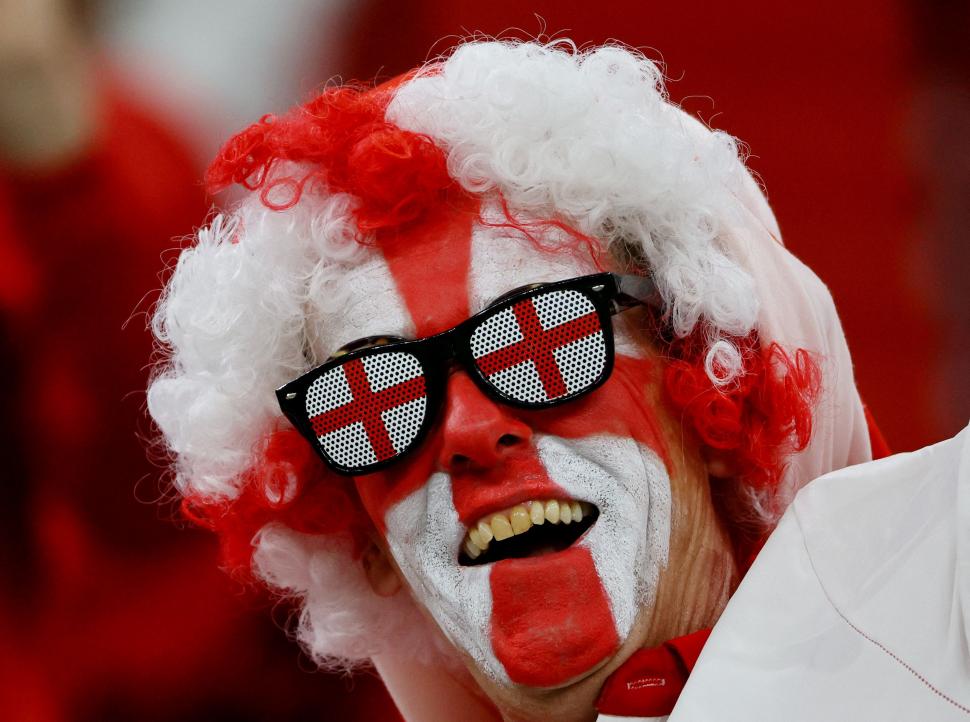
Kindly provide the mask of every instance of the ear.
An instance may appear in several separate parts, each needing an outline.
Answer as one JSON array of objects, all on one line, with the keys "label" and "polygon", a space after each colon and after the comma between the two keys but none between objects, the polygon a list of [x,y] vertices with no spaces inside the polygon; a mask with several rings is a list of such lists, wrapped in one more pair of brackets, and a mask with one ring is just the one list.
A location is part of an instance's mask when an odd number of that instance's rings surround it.
[{"label": "ear", "polygon": [[706,445],[702,445],[701,452],[709,477],[719,479],[724,479],[735,478],[741,473],[733,454],[727,451],[711,447]]},{"label": "ear", "polygon": [[362,554],[361,563],[368,581],[373,591],[380,596],[387,597],[395,595],[402,588],[402,582],[399,572],[384,548],[372,541]]}]

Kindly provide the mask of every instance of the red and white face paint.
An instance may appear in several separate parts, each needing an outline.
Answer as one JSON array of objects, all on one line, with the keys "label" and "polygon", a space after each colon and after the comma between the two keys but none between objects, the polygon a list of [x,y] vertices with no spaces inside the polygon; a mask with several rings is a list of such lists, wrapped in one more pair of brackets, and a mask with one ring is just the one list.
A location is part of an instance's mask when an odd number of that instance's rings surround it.
[{"label": "red and white face paint", "polygon": [[[660,568],[666,563],[670,521],[670,487],[661,435],[643,389],[657,378],[656,371],[616,322],[616,365],[609,382],[589,396],[553,409],[526,413],[488,399],[460,370],[449,378],[445,409],[424,445],[397,465],[356,480],[362,501],[385,538],[416,599],[425,606],[451,641],[497,683],[553,688],[590,672],[612,656],[630,632],[639,611],[652,603]],[[515,230],[478,224],[476,208],[444,209],[381,243],[384,258],[369,264],[366,277],[359,273],[346,310],[320,319],[335,346],[368,335],[427,336],[453,326],[512,289],[532,283],[560,280],[595,272],[594,266],[569,254],[541,251]],[[600,515],[584,536],[564,551],[476,566],[461,566],[458,556],[467,531],[482,517],[527,500],[567,499],[595,504]],[[361,310],[387,308],[387,312],[361,315]]]}]

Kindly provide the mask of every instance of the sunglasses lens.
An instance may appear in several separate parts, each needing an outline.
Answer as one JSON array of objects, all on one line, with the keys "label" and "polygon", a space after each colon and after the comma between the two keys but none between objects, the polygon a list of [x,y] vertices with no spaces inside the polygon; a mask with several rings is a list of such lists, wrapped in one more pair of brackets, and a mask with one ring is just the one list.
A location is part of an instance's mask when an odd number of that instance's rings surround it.
[{"label": "sunglasses lens", "polygon": [[472,355],[482,376],[504,396],[519,403],[541,405],[576,396],[593,387],[602,378],[607,366],[606,340],[599,316],[591,299],[579,290],[566,289],[540,292],[488,317],[473,331],[470,341]]},{"label": "sunglasses lens", "polygon": [[328,370],[311,384],[306,393],[306,412],[322,451],[336,464],[350,470],[366,467],[392,458],[406,451],[420,432],[426,416],[428,403],[426,380],[423,367],[417,357],[409,353],[397,351],[362,356]]}]

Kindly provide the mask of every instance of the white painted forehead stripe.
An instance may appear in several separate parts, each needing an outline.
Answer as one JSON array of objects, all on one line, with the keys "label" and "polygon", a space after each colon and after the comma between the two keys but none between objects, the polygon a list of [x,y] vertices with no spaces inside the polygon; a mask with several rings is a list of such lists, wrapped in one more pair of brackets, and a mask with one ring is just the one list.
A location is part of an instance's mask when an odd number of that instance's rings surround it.
[{"label": "white painted forehead stripe", "polygon": [[308,324],[313,324],[317,333],[310,334],[312,349],[316,358],[322,362],[339,348],[355,340],[372,336],[389,335],[411,338],[415,336],[414,324],[404,301],[399,293],[387,262],[379,251],[375,250],[365,261],[349,268],[333,288],[322,289],[308,299]]}]

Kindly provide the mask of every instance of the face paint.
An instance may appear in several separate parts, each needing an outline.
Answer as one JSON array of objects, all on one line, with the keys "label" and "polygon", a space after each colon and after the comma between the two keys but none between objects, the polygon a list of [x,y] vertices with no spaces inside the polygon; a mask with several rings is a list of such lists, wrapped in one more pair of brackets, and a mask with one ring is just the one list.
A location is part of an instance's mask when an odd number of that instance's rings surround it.
[{"label": "face paint", "polygon": [[[420,449],[399,464],[356,480],[362,501],[376,523],[413,592],[455,644],[473,658],[478,668],[498,683],[554,687],[586,673],[611,656],[629,633],[639,610],[652,602],[660,567],[665,563],[669,524],[670,493],[661,434],[645,389],[657,381],[656,370],[617,322],[617,364],[607,384],[583,399],[547,411],[525,412],[494,403],[461,370],[450,376],[445,406],[435,427]],[[509,290],[530,283],[559,280],[597,271],[596,267],[569,254],[541,251],[513,230],[475,224],[476,208],[449,209],[379,240],[395,290],[381,294],[377,306],[404,308],[419,337],[432,334],[457,324]],[[477,566],[459,565],[459,551],[467,531],[478,519],[528,500],[566,499],[594,503],[600,515],[584,536],[565,551]]]},{"label": "face paint", "polygon": [[311,299],[308,318],[309,342],[315,359],[321,363],[340,347],[357,339],[384,334],[412,338],[416,332],[407,309],[400,300],[387,262],[380,254],[374,253],[341,274],[340,288],[321,288],[321,299]]},{"label": "face paint", "polygon": [[[558,661],[548,653],[518,653],[524,644],[512,645],[504,665],[516,681],[535,686],[552,686],[583,673],[608,655],[599,653],[613,633],[622,641],[630,633],[639,610],[652,604],[660,571],[667,561],[670,520],[670,485],[665,466],[654,452],[632,438],[598,435],[572,440],[542,435],[536,440],[539,456],[550,476],[560,482],[570,498],[592,502],[600,511],[598,520],[568,552],[521,561],[539,563],[549,559],[548,568],[560,567],[552,578],[560,583],[533,602],[522,616],[527,621],[526,630],[544,630],[561,638],[561,647],[578,647]],[[493,619],[500,620],[505,612],[504,597],[531,584],[525,564],[497,562],[492,579],[495,603]],[[612,618],[607,619],[598,595],[605,593]],[[581,578],[571,578],[576,567],[596,571]],[[574,561],[563,558],[574,551],[588,556]],[[493,635],[512,626],[495,624]],[[593,587],[592,580],[598,582],[602,592]],[[512,675],[513,664],[519,674]]]}]

